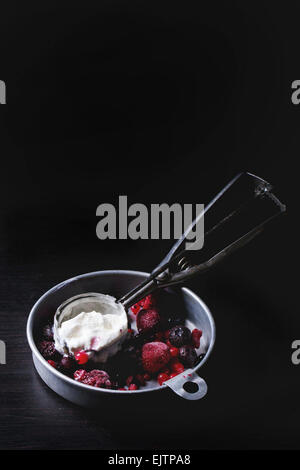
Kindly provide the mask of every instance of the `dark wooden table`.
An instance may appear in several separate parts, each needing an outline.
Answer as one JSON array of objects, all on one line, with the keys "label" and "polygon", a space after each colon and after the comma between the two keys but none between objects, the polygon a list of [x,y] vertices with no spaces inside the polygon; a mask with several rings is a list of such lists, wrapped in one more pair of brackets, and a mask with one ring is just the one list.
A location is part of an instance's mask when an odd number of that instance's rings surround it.
[{"label": "dark wooden table", "polygon": [[[11,251],[7,239],[1,254],[0,338],[7,344],[7,365],[0,365],[0,449],[94,449],[233,448],[286,448],[299,446],[300,412],[298,405],[300,369],[291,364],[291,342],[299,336],[299,319],[294,310],[292,297],[287,298],[283,273],[287,267],[285,256],[279,252],[276,261],[281,268],[279,273],[275,268],[272,252],[274,247],[267,237],[262,238],[213,272],[189,285],[209,304],[216,321],[217,333],[216,346],[212,356],[200,372],[208,381],[209,391],[207,397],[200,402],[187,402],[170,394],[159,402],[150,400],[123,408],[119,406],[94,412],[72,405],[52,392],[41,380],[34,369],[25,333],[26,321],[30,308],[43,292],[58,282],[77,273],[109,268],[113,256],[115,268],[117,258],[122,260],[118,267],[147,270],[151,268],[157,245],[149,241],[149,250],[144,250],[142,262],[136,259],[133,253],[143,245],[137,241],[137,248],[131,243],[124,244],[116,242],[114,254],[108,250],[100,251],[98,241],[91,238],[91,243],[74,257],[77,243],[61,243],[59,247],[54,243],[52,247],[23,240],[32,250],[26,251],[22,246]],[[46,223],[44,235],[50,239]]]}]

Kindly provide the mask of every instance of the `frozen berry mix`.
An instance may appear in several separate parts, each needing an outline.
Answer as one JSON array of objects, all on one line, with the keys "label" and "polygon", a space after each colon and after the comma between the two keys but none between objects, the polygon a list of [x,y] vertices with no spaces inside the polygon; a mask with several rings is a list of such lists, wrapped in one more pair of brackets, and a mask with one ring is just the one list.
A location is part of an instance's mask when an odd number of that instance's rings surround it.
[{"label": "frozen berry mix", "polygon": [[55,348],[53,332],[53,323],[46,323],[42,329],[38,345],[38,349],[49,365],[78,382],[98,388],[133,391],[146,386],[149,381],[153,380],[160,385],[181,373],[187,368],[193,368],[203,357],[203,353],[199,356],[196,351],[200,346],[202,331],[196,328],[192,330],[186,326],[183,315],[173,312],[167,312],[160,308],[158,300],[151,295],[132,306],[128,313],[128,326],[127,335],[120,350],[103,362],[96,362],[92,348],[88,350],[77,350],[71,355],[66,354],[62,355]]}]

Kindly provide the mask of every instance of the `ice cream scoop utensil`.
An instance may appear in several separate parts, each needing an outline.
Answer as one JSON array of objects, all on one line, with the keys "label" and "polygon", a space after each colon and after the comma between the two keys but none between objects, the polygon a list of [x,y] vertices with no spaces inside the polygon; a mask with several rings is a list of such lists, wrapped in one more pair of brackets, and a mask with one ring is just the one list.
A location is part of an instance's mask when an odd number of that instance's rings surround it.
[{"label": "ice cream scoop utensil", "polygon": [[[146,280],[118,300],[127,309],[151,293],[161,288],[185,283],[195,275],[206,272],[226,257],[245,245],[263,231],[266,225],[279,215],[285,212],[286,208],[272,192],[272,185],[261,178],[245,171],[234,178],[220,191],[197,217],[160,263]],[[185,244],[188,236],[195,226],[205,215],[204,248],[200,250],[186,249]]]}]

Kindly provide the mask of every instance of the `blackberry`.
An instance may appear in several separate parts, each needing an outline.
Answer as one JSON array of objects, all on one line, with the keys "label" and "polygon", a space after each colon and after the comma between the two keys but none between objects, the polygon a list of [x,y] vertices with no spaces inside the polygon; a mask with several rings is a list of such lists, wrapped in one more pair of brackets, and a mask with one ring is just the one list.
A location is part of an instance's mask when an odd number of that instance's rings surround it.
[{"label": "blackberry", "polygon": [[38,346],[38,348],[43,357],[48,360],[50,359],[55,360],[59,358],[59,353],[56,351],[54,343],[50,341],[41,341]]},{"label": "blackberry", "polygon": [[76,362],[69,356],[63,356],[60,362],[60,368],[62,368],[64,370],[69,371],[75,368],[76,364]]},{"label": "blackberry", "polygon": [[191,341],[191,334],[190,330],[186,327],[182,325],[180,325],[173,327],[170,331],[169,336],[169,340],[172,345],[178,348],[185,345],[189,344]]},{"label": "blackberry", "polygon": [[42,330],[42,334],[43,338],[44,338],[49,341],[53,341],[53,324],[51,324],[49,323],[44,326]]},{"label": "blackberry", "polygon": [[186,345],[179,348],[179,357],[183,364],[188,367],[192,367],[196,364],[197,360],[197,355],[196,350],[192,346]]},{"label": "blackberry", "polygon": [[173,327],[174,326],[181,325],[184,321],[184,316],[177,313],[173,313],[171,314],[169,313],[166,317],[165,321],[165,325],[166,329],[169,329]]}]

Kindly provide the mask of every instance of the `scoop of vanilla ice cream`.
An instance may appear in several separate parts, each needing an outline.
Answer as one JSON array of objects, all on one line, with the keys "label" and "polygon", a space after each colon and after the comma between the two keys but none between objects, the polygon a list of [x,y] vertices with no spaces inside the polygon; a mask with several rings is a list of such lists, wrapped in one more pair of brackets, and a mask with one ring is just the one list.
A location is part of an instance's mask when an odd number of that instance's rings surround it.
[{"label": "scoop of vanilla ice cream", "polygon": [[[89,302],[88,299],[82,299],[82,306],[79,299],[67,306],[68,310],[60,325],[57,325],[54,337],[56,349],[63,354],[67,347],[68,352],[74,355],[79,351],[84,350],[90,350],[97,351],[93,359],[100,362],[104,362],[121,348],[122,343],[126,337],[128,329],[128,321],[125,309],[121,304],[115,302],[115,298],[108,295],[99,294],[96,298]],[[79,313],[81,305],[84,310]]]}]

